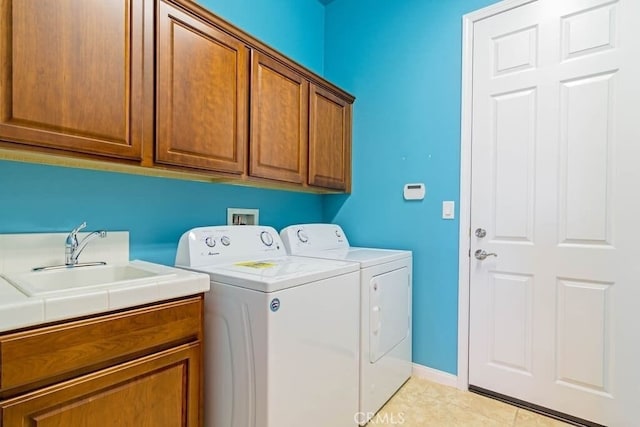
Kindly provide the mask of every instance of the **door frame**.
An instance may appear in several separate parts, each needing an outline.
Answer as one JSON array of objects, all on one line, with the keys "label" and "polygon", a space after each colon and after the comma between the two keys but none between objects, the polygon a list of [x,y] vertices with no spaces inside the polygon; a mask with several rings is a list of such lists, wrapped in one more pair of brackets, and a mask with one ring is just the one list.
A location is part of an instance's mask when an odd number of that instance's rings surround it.
[{"label": "door frame", "polygon": [[459,272],[458,295],[458,337],[457,388],[467,391],[469,384],[469,330],[470,308],[470,281],[471,191],[472,106],[473,84],[473,42],[474,26],[476,22],[521,6],[539,1],[537,0],[503,0],[479,10],[463,15],[462,60],[461,125],[460,191],[459,212]]}]

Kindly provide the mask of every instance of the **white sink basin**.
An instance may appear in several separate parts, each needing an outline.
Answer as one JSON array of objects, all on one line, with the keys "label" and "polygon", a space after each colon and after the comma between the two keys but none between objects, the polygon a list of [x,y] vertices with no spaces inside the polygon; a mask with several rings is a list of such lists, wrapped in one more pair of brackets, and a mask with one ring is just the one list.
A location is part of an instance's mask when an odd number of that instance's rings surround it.
[{"label": "white sink basin", "polygon": [[128,265],[100,265],[98,266],[86,266],[39,271],[33,271],[22,273],[5,274],[4,277],[16,287],[28,296],[47,296],[59,293],[64,293],[81,289],[89,289],[110,287],[129,283],[150,282],[175,276],[174,272],[154,271]]}]

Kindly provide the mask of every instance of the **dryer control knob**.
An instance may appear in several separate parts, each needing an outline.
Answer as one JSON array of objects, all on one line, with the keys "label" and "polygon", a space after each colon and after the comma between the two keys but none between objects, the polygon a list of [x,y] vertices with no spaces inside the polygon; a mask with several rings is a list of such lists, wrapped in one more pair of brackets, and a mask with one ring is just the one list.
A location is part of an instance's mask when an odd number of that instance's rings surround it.
[{"label": "dryer control knob", "polygon": [[308,237],[304,230],[300,229],[297,232],[297,236],[299,240],[303,243],[307,243],[308,241]]},{"label": "dryer control knob", "polygon": [[221,243],[225,246],[229,246],[231,242],[229,237],[227,236],[222,236],[220,240],[221,240]]},{"label": "dryer control knob", "polygon": [[205,244],[209,247],[215,247],[216,243],[215,239],[211,236],[209,236],[205,238]]},{"label": "dryer control knob", "polygon": [[271,246],[273,243],[273,237],[270,233],[266,231],[262,231],[260,235],[261,241],[267,246]]},{"label": "dryer control knob", "polygon": [[339,230],[336,229],[335,231],[336,237],[341,238],[343,237]]}]

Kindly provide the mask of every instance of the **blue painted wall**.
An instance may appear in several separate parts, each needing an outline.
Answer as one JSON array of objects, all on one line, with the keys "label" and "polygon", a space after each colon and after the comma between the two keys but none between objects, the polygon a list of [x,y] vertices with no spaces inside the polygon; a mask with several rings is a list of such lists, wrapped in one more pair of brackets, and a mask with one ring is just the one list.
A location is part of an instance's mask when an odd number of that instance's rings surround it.
[{"label": "blue painted wall", "polygon": [[315,0],[199,0],[200,4],[247,32],[320,75],[323,73],[324,51],[324,33],[325,29],[324,6]]},{"label": "blue painted wall", "polygon": [[[324,205],[325,219],[343,225],[353,245],[406,248],[414,251],[414,362],[454,374],[457,370],[458,220],[441,220],[442,200],[456,201],[456,219],[459,196],[461,61],[461,15],[495,2],[495,0],[428,0],[396,1],[337,0],[326,6],[325,77],[357,96],[354,112],[353,173],[353,194],[349,196],[327,196]],[[403,184],[425,182],[427,190],[425,201],[404,201],[402,195]]]},{"label": "blue painted wall", "polygon": [[260,223],[273,226],[279,229],[291,223],[321,220],[322,198],[316,195],[196,182],[49,166],[0,161],[0,233],[33,232],[66,232],[86,219],[89,229],[130,230],[131,258],[173,265],[178,239],[185,230],[198,226],[226,224],[227,218],[226,207],[260,208]]},{"label": "blue painted wall", "polygon": [[[308,194],[174,180],[4,161],[0,161],[0,233],[31,232],[35,231],[64,232],[86,219],[89,229],[130,230],[131,257],[173,265],[177,241],[182,232],[195,226],[226,223],[226,207],[260,208],[260,222],[279,228],[297,222],[318,222],[322,220],[322,196]],[[293,59],[316,71],[322,71],[324,52],[324,7],[313,0],[205,0],[202,4]]]}]

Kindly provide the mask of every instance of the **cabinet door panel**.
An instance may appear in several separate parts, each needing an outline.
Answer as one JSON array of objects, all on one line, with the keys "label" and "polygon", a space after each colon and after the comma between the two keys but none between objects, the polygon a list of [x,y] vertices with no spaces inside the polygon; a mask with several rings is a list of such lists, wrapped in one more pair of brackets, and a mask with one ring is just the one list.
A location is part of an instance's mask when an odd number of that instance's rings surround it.
[{"label": "cabinet door panel", "polygon": [[308,82],[299,74],[269,57],[254,50],[252,64],[251,113],[250,176],[266,178],[296,183],[306,182],[308,131]]},{"label": "cabinet door panel", "polygon": [[309,170],[309,185],[330,188],[339,190],[350,191],[351,161],[351,104],[329,92],[315,85],[311,85],[310,95]]},{"label": "cabinet door panel", "polygon": [[5,0],[0,3],[0,17],[2,24],[0,39],[0,139],[19,143],[134,159],[140,159],[143,134],[143,104],[153,102],[152,97],[145,98],[145,90],[151,82],[143,79],[144,68],[153,66],[143,58],[143,23],[146,7],[150,7],[146,0]]},{"label": "cabinet door panel", "polygon": [[210,25],[166,3],[160,2],[158,80],[158,132],[156,162],[239,174],[245,172],[245,157],[248,129],[248,78],[249,62],[248,49],[243,43]]},{"label": "cabinet door panel", "polygon": [[200,383],[201,347],[199,343],[185,345],[43,389],[0,403],[2,414],[2,425],[43,427],[58,426],[120,426],[124,427],[159,426],[200,426]]}]

